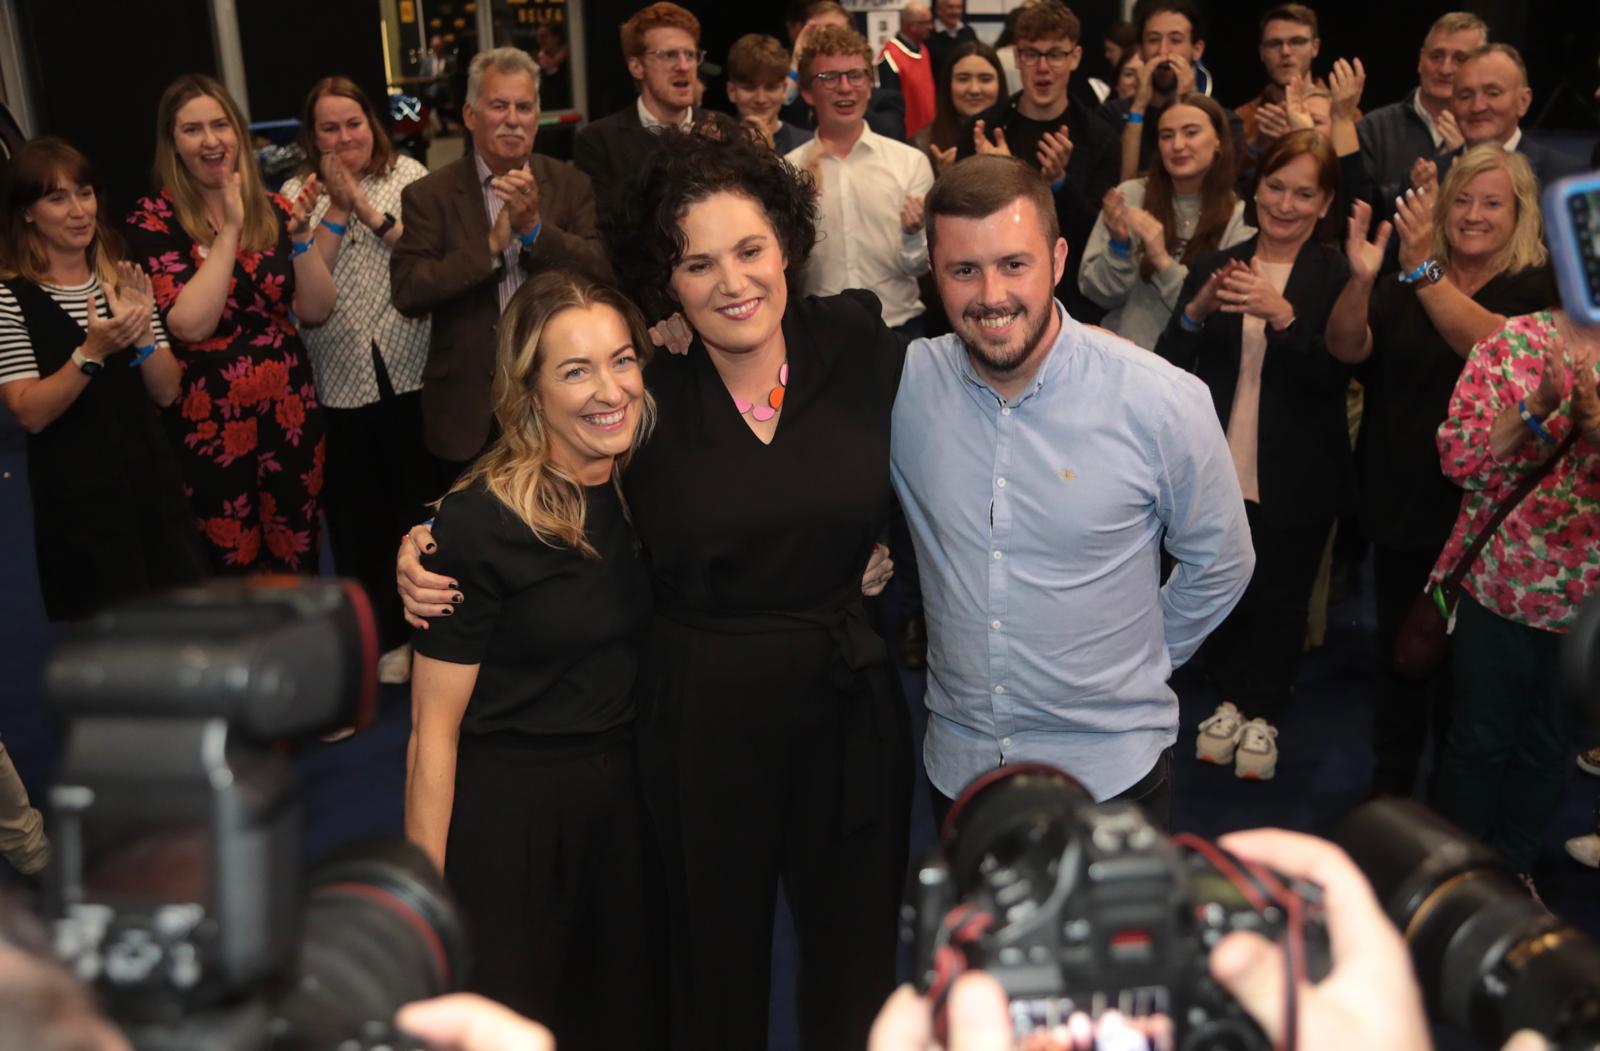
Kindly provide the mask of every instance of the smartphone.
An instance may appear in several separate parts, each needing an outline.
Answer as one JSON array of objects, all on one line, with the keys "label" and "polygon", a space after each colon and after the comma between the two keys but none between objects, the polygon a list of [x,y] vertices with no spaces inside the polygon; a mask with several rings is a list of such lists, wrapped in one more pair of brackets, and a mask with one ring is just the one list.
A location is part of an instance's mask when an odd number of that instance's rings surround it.
[{"label": "smartphone", "polygon": [[1600,325],[1600,171],[1560,179],[1545,189],[1542,203],[1549,247],[1563,306],[1569,316],[1585,324]]}]

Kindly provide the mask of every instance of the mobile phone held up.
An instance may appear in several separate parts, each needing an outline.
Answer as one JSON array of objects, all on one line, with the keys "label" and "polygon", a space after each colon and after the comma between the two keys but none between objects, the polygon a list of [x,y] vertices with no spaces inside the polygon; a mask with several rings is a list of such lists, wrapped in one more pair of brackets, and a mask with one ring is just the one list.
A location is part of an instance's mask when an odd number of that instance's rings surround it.
[{"label": "mobile phone held up", "polygon": [[1568,315],[1584,324],[1600,326],[1600,171],[1560,179],[1545,189],[1542,202],[1548,240],[1562,303]]}]

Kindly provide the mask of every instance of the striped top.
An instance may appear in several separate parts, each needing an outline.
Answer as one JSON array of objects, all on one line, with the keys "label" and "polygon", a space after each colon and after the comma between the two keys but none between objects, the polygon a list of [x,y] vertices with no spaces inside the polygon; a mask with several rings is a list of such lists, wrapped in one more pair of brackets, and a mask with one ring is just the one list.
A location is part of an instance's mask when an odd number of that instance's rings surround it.
[{"label": "striped top", "polygon": [[[0,385],[20,380],[40,378],[37,362],[20,305],[8,287],[0,283]],[[98,276],[92,276],[88,282],[73,286],[40,285],[72,318],[82,328],[86,328],[86,305],[90,296],[94,298],[99,316],[109,316]],[[152,323],[157,344],[168,342],[159,314],[152,308]]]}]

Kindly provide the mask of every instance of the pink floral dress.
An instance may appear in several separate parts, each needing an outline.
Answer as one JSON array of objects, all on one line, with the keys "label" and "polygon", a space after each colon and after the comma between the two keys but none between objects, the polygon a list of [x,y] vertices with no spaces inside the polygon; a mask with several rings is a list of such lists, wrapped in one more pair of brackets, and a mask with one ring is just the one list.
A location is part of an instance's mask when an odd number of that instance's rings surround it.
[{"label": "pink floral dress", "polygon": [[[1510,621],[1546,631],[1565,633],[1586,597],[1600,589],[1600,447],[1581,437],[1533,492],[1520,503],[1492,537],[1464,580],[1464,589],[1485,608]],[[1444,475],[1468,490],[1460,514],[1431,576],[1435,583],[1448,574],[1501,502],[1525,475],[1552,453],[1554,447],[1529,437],[1506,460],[1497,459],[1490,448],[1490,430],[1497,416],[1539,386],[1546,345],[1559,338],[1549,311],[1511,318],[1501,331],[1475,346],[1452,394],[1448,417],[1438,430],[1437,441]],[[1571,415],[1572,375],[1560,406],[1544,423],[1558,443],[1574,425]],[[1595,371],[1586,380],[1596,383]]]},{"label": "pink floral dress", "polygon": [[[311,366],[290,314],[294,290],[287,202],[273,194],[271,204],[279,219],[279,241],[270,251],[239,251],[223,312],[212,337],[192,343],[170,340],[183,371],[181,394],[165,415],[168,431],[176,446],[189,499],[214,572],[229,575],[281,572],[315,574],[318,569],[318,504],[323,482],[324,446],[322,420]],[[156,304],[164,323],[179,294],[206,258],[206,248],[193,241],[179,224],[167,191],[141,200],[128,218],[129,258],[142,264],[151,275]]]}]

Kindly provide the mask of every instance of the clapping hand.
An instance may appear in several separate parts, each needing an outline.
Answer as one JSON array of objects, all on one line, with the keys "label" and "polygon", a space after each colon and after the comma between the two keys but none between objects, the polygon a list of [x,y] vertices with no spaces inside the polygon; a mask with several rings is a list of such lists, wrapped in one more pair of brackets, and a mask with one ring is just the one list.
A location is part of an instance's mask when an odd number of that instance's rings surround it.
[{"label": "clapping hand", "polygon": [[1445,108],[1435,120],[1435,125],[1441,136],[1442,141],[1441,145],[1444,152],[1451,152],[1462,147],[1465,143],[1464,133],[1451,110]]},{"label": "clapping hand", "polygon": [[320,193],[320,183],[317,175],[312,173],[291,202],[289,221],[287,225],[287,232],[292,240],[300,240],[302,235],[306,233],[311,226],[310,218]]},{"label": "clapping hand", "polygon": [[539,186],[530,170],[518,169],[492,179],[490,183],[491,189],[504,204],[501,214],[508,215],[511,227],[516,234],[523,235],[530,233],[540,220],[540,205]]},{"label": "clapping hand", "polygon": [[1172,261],[1165,243],[1165,230],[1161,221],[1145,209],[1136,207],[1128,207],[1126,211],[1126,222],[1131,232],[1139,238],[1145,258],[1149,261],[1157,272],[1164,270]]},{"label": "clapping hand", "polygon": [[1341,58],[1336,60],[1329,74],[1329,85],[1332,97],[1331,103],[1332,119],[1336,121],[1343,119],[1353,121],[1364,89],[1365,75],[1364,66],[1359,58],[1352,61]]},{"label": "clapping hand", "polygon": [[764,143],[770,149],[775,149],[775,140],[774,133],[764,120],[751,116],[747,116],[742,119],[742,124]]},{"label": "clapping hand", "polygon": [[1294,126],[1285,104],[1277,103],[1264,103],[1258,107],[1255,113],[1256,123],[1256,130],[1252,140],[1258,149],[1263,149],[1272,142],[1293,130]]},{"label": "clapping hand", "polygon": [[1410,175],[1410,180],[1413,187],[1420,191],[1431,192],[1438,187],[1438,168],[1434,161],[1425,157],[1419,157],[1413,164]]},{"label": "clapping hand", "polygon": [[1294,308],[1267,278],[1258,260],[1252,260],[1249,266],[1240,265],[1232,268],[1224,275],[1218,294],[1221,310],[1228,313],[1247,314],[1261,319],[1280,331],[1288,327],[1294,317]]},{"label": "clapping hand", "polygon": [[924,197],[916,194],[912,194],[905,197],[900,214],[900,222],[903,233],[909,236],[922,232],[925,220]]},{"label": "clapping hand", "polygon": [[947,149],[941,149],[937,146],[930,144],[930,154],[936,174],[941,174],[954,164],[957,158],[957,149],[953,146]]},{"label": "clapping hand", "polygon": [[1189,318],[1197,322],[1202,322],[1221,307],[1221,292],[1224,280],[1230,273],[1247,268],[1244,263],[1236,259],[1231,259],[1210,275],[1191,300],[1185,311]]},{"label": "clapping hand", "polygon": [[1102,213],[1109,237],[1113,240],[1127,242],[1131,240],[1131,233],[1128,221],[1128,207],[1125,197],[1121,191],[1114,187],[1105,194],[1102,204]]},{"label": "clapping hand", "polygon": [[359,181],[338,156],[331,153],[325,153],[322,158],[320,168],[323,186],[329,198],[332,207],[343,213],[360,212],[359,204],[365,203]]},{"label": "clapping hand", "polygon": [[994,141],[990,141],[986,134],[985,122],[980,118],[974,125],[974,142],[976,153],[980,155],[992,155],[1012,156],[1006,141],[1003,128],[994,128]]},{"label": "clapping hand", "polygon": [[1367,233],[1371,224],[1372,214],[1371,206],[1364,201],[1358,199],[1353,203],[1346,242],[1346,253],[1352,276],[1365,284],[1372,284],[1381,268],[1387,246],[1393,231],[1393,226],[1386,220],[1379,223],[1372,240],[1368,240]]},{"label": "clapping hand", "polygon": [[141,314],[132,309],[119,309],[115,299],[108,295],[108,304],[114,312],[111,317],[100,317],[93,294],[86,298],[86,338],[81,347],[84,356],[98,362],[134,343],[136,337],[148,328],[150,316],[148,308]]},{"label": "clapping hand", "polygon": [[[1073,145],[1066,127],[1063,126],[1055,130],[1046,132],[1040,138],[1036,158],[1044,181],[1052,185],[1063,178],[1073,150]],[[1003,140],[1003,133],[997,128],[997,135],[1001,135]]]},{"label": "clapping hand", "polygon": [[1434,189],[1430,187],[1420,193],[1415,187],[1396,199],[1395,229],[1400,238],[1399,261],[1402,269],[1409,272],[1430,258],[1433,245],[1433,221]]},{"label": "clapping hand", "polygon": [[1578,324],[1564,312],[1556,314],[1557,328],[1561,338],[1550,343],[1561,345],[1562,351],[1553,355],[1551,345],[1546,348],[1544,370],[1538,392],[1526,400],[1530,411],[1540,416],[1548,415],[1560,402],[1566,383],[1566,372],[1570,371],[1572,378],[1570,411],[1575,425],[1591,443],[1600,443],[1600,391],[1597,387],[1595,367],[1600,358],[1600,328]]},{"label": "clapping hand", "polygon": [[1296,73],[1285,87],[1285,96],[1284,107],[1292,130],[1312,130],[1316,127],[1314,120],[1306,104],[1305,94],[1307,85],[1304,77]]},{"label": "clapping hand", "polygon": [[245,212],[242,193],[242,176],[236,169],[226,177],[222,199],[222,229],[230,229],[237,233],[241,232],[245,221]]},{"label": "clapping hand", "polygon": [[147,345],[154,342],[154,333],[152,323],[154,300],[153,285],[148,276],[137,264],[124,261],[116,264],[117,284],[109,297],[112,313],[119,316],[125,313],[144,319],[145,323],[138,337],[140,345]]}]

